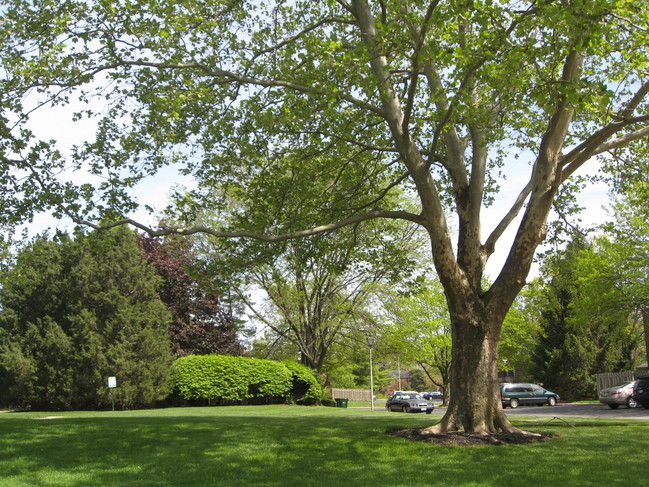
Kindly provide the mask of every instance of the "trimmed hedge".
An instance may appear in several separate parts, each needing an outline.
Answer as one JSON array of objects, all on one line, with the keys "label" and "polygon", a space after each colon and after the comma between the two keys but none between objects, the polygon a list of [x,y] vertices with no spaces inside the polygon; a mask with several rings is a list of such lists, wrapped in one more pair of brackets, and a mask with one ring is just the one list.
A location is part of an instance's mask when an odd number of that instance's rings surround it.
[{"label": "trimmed hedge", "polygon": [[261,359],[220,355],[192,355],[177,359],[175,366],[176,393],[182,398],[188,400],[218,400],[239,401],[262,400],[266,402],[282,402],[291,401],[309,403],[315,403],[321,396],[321,387],[312,372],[302,365],[288,362],[282,363]]}]

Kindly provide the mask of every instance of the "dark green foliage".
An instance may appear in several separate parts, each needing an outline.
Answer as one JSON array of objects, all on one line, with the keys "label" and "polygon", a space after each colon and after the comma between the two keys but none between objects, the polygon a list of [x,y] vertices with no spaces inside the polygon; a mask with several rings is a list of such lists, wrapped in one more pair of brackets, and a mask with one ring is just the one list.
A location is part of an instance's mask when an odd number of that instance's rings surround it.
[{"label": "dark green foliage", "polygon": [[280,363],[262,359],[216,355],[199,356],[193,355],[179,358],[175,363],[176,391],[181,398],[188,400],[213,400],[281,402],[319,399],[320,387],[316,379],[306,367],[301,367],[297,364]]},{"label": "dark green foliage", "polygon": [[300,363],[286,361],[281,363],[288,368],[292,375],[292,383],[291,396],[296,402],[304,404],[312,404],[322,398],[322,386],[311,369]]},{"label": "dark green foliage", "polygon": [[409,388],[419,391],[425,391],[430,389],[432,384],[430,380],[424,371],[420,369],[414,369],[409,371],[408,372],[408,380]]},{"label": "dark green foliage", "polygon": [[116,402],[119,407],[145,406],[166,397],[171,389],[171,357],[167,335],[169,314],[157,294],[158,279],[152,267],[144,263],[132,232],[125,229],[99,232],[87,236],[80,234],[74,239],[66,235],[58,235],[53,239],[43,236],[26,245],[17,255],[15,265],[2,275],[0,297],[0,374],[1,402],[13,407],[39,409],[92,408],[105,407],[111,403],[106,383],[108,375],[117,377]]},{"label": "dark green foliage", "polygon": [[549,277],[545,290],[540,321],[541,333],[537,347],[534,353],[535,379],[568,400],[596,397],[595,374],[600,373],[632,370],[634,353],[639,341],[639,334],[634,334],[629,319],[629,313],[606,305],[611,302],[621,300],[620,294],[614,300],[610,293],[615,291],[612,281],[598,279],[598,274],[603,268],[601,264],[593,266],[597,261],[598,254],[592,246],[582,241],[573,241],[564,252],[555,253],[546,263],[545,272]]}]

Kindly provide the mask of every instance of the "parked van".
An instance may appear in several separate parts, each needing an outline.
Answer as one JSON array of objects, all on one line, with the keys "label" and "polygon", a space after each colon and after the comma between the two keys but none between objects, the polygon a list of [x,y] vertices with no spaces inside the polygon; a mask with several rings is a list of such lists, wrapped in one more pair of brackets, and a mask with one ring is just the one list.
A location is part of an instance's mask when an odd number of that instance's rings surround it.
[{"label": "parked van", "polygon": [[560,399],[557,394],[547,390],[537,384],[521,383],[500,383],[500,392],[503,407],[507,407],[516,408],[520,405],[542,405],[547,404],[553,407]]}]

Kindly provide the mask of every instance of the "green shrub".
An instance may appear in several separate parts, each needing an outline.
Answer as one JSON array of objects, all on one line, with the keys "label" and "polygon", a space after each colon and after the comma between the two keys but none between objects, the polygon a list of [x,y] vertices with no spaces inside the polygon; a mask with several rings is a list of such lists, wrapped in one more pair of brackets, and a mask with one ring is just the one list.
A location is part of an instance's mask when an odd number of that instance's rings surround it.
[{"label": "green shrub", "polygon": [[262,359],[216,355],[204,355],[202,356],[189,356],[180,358],[175,362],[176,392],[184,400],[212,400],[282,402],[289,400],[312,405],[321,397],[321,388],[316,378],[310,370],[302,365],[288,362],[280,363]]},{"label": "green shrub", "polygon": [[221,399],[241,400],[245,397],[247,390],[246,384],[241,379],[240,369],[237,357],[210,355],[199,356],[191,355],[175,360],[175,388],[180,397],[187,400],[204,399],[208,400]]},{"label": "green shrub", "polygon": [[241,380],[247,384],[247,391],[246,398],[262,399],[266,399],[270,402],[281,402],[290,395],[292,383],[292,376],[290,370],[281,364],[273,361],[261,359],[238,357],[241,362],[242,375]]}]

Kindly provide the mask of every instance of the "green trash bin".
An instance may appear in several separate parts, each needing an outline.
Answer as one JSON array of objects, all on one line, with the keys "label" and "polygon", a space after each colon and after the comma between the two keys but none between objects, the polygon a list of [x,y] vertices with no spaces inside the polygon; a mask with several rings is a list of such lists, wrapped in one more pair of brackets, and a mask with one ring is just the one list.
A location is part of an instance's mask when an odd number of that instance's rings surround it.
[{"label": "green trash bin", "polygon": [[336,404],[337,402],[337,407],[342,408],[347,408],[348,402],[348,398],[335,398]]}]

